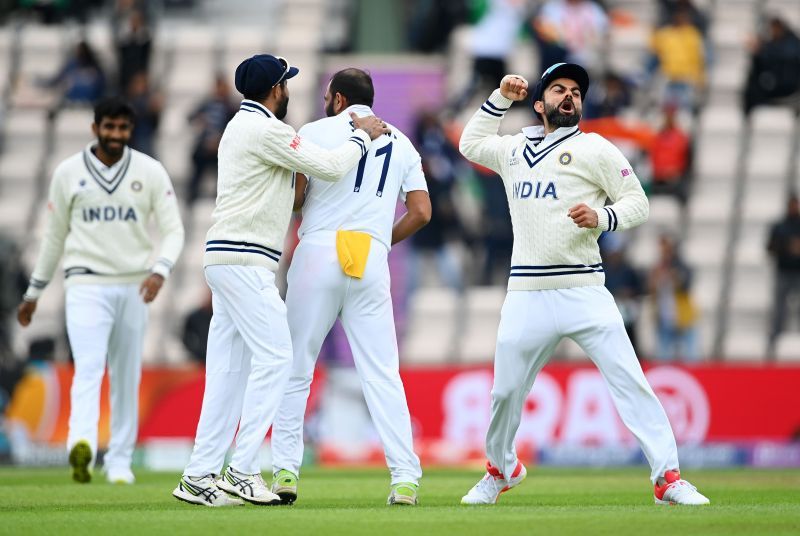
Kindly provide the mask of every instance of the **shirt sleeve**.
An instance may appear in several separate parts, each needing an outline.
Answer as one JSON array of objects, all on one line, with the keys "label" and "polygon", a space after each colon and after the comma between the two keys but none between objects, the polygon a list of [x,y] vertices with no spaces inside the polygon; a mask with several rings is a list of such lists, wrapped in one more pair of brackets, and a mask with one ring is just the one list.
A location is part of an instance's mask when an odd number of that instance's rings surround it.
[{"label": "shirt sleeve", "polygon": [[182,250],[184,243],[184,230],[177,201],[171,181],[167,172],[162,165],[158,164],[155,174],[155,186],[152,192],[154,213],[161,238],[161,246],[159,254],[152,267],[151,271],[162,276],[166,279],[171,272]]},{"label": "shirt sleeve", "polygon": [[401,187],[402,193],[418,190],[428,191],[427,184],[422,166],[421,157],[410,142],[405,143],[408,159],[408,164],[404,172]]},{"label": "shirt sleeve", "polygon": [[61,167],[55,170],[50,187],[47,206],[47,221],[44,234],[35,266],[29,281],[29,285],[23,297],[24,301],[36,301],[52,278],[58,263],[63,253],[65,241],[70,229],[71,196],[68,190],[68,180]]},{"label": "shirt sleeve", "polygon": [[498,131],[501,122],[512,101],[502,96],[497,88],[466,124],[460,139],[459,150],[464,157],[473,162],[488,168],[501,175],[506,152],[510,142],[514,140],[512,136],[499,136]]},{"label": "shirt sleeve", "polygon": [[613,204],[602,207],[593,207],[598,215],[598,227],[603,231],[613,231],[629,229],[645,222],[649,214],[649,203],[638,178],[632,169],[631,165],[619,149],[606,140],[601,138],[604,146],[598,158],[600,165],[597,173],[593,175],[597,183],[605,192]]},{"label": "shirt sleeve", "polygon": [[368,134],[360,129],[355,130],[347,140],[337,148],[330,150],[325,149],[296,133],[291,126],[277,120],[275,126],[267,131],[264,136],[265,160],[275,165],[331,182],[337,181],[355,166],[361,157],[365,155],[371,145],[371,140]]}]

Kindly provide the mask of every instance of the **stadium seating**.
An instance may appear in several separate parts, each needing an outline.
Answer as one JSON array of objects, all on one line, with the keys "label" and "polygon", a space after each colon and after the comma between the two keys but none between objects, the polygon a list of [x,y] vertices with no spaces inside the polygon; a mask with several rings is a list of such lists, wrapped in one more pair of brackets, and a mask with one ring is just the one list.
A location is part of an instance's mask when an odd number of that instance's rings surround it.
[{"label": "stadium seating", "polygon": [[[701,310],[701,339],[705,358],[723,357],[738,360],[764,359],[767,327],[772,298],[772,269],[764,246],[769,225],[782,215],[788,178],[800,185],[800,169],[789,170],[792,137],[798,133],[798,119],[785,106],[756,109],[750,124],[751,142],[739,191],[736,181],[741,140],[747,128],[741,114],[739,96],[749,63],[745,37],[754,32],[760,11],[782,13],[797,30],[800,26],[796,0],[712,0],[696,3],[711,10],[710,40],[714,53],[709,75],[710,98],[696,120],[696,178],[685,215],[672,198],[651,198],[651,223],[629,234],[631,259],[640,269],[651,266],[657,255],[657,236],[663,231],[684,237],[683,253],[695,272],[694,294]],[[193,133],[186,119],[195,104],[209,92],[216,71],[230,74],[245,55],[265,50],[285,55],[307,74],[294,80],[289,121],[296,126],[318,115],[320,92],[318,76],[334,61],[319,52],[326,46],[326,16],[336,3],[323,0],[271,1],[257,9],[247,0],[207,0],[194,18],[164,17],[157,28],[151,79],[165,94],[167,102],[159,129],[158,155],[169,171],[179,195],[186,186]],[[31,268],[42,232],[43,196],[54,165],[89,141],[89,109],[65,109],[50,125],[46,112],[54,102],[53,94],[38,87],[37,81],[56,72],[65,51],[79,33],[77,27],[23,24],[18,31],[11,25],[0,29],[0,71],[8,76],[0,76],[0,127],[3,143],[0,155],[0,230],[26,243],[25,262]],[[504,287],[471,288],[461,297],[445,288],[423,286],[409,299],[407,327],[400,347],[405,363],[486,362],[492,358]],[[189,234],[183,258],[164,294],[152,308],[145,360],[152,362],[181,362],[187,357],[179,341],[182,317],[201,301],[205,285],[201,271],[204,234],[210,223],[212,200],[203,199],[183,213]],[[609,7],[625,10],[633,16],[634,24],[612,28],[608,49],[608,65],[620,72],[637,77],[641,73],[654,17],[651,1],[611,0]],[[63,283],[59,274],[42,299],[34,326],[18,334],[17,349],[24,348],[32,338],[44,335],[59,336],[63,330]],[[451,95],[464,85],[469,72],[468,27],[454,31],[449,52],[424,60],[437,63],[448,73],[447,86]],[[108,21],[99,17],[90,21],[85,34],[107,66],[115,61]],[[540,68],[534,44],[524,41],[510,63],[510,70],[532,77]],[[653,355],[655,347],[651,305],[647,301],[639,330],[643,355]],[[800,337],[788,332],[777,344],[777,359],[800,359]],[[514,132],[529,121],[528,111],[513,109],[504,123],[505,132]],[[556,352],[565,359],[586,359],[574,344],[566,342]],[[638,108],[633,112],[651,120],[652,110]],[[718,348],[713,344],[720,335],[724,344]],[[47,141],[52,126],[52,147]],[[270,12],[266,29],[264,12]]]}]

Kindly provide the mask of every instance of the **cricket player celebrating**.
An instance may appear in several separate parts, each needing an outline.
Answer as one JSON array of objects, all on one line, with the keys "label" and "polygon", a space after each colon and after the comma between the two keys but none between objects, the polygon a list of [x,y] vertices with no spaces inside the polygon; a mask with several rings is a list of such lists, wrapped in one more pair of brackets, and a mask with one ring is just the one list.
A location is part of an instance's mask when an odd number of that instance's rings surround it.
[{"label": "cricket player celebrating", "polygon": [[[470,160],[498,172],[504,182],[513,225],[514,241],[507,296],[502,310],[496,348],[491,416],[486,442],[488,462],[486,475],[462,498],[462,504],[494,504],[501,493],[521,483],[527,472],[516,456],[514,440],[520,422],[522,407],[537,375],[563,336],[577,342],[602,372],[623,422],[637,439],[650,465],[656,504],[706,505],[710,501],[680,476],[675,438],[664,410],[646,380],[624,328],[622,318],[610,293],[606,289],[597,239],[601,232],[628,229],[646,221],[649,210],[647,199],[626,158],[609,142],[597,134],[584,134],[578,129],[583,99],[590,84],[587,72],[580,65],[561,63],[547,69],[533,91],[533,108],[545,126],[524,128],[520,135],[498,136],[499,124],[512,102],[526,99],[529,84],[522,77],[508,74],[466,125],[460,141],[460,152]],[[604,206],[607,197],[614,203]]]},{"label": "cricket player celebrating", "polygon": [[[18,309],[18,320],[23,327],[29,324],[36,309],[37,300],[50,280],[63,253],[66,291],[66,322],[75,368],[71,390],[71,405],[67,446],[75,482],[89,482],[96,455],[101,383],[107,364],[109,370],[111,407],[111,438],[104,460],[105,473],[109,482],[134,483],[131,460],[138,429],[138,394],[141,372],[141,357],[147,314],[146,304],[154,300],[183,248],[184,231],[170,178],[162,165],[151,157],[127,147],[134,125],[134,110],[120,98],[110,98],[96,104],[92,129],[97,139],[79,153],[68,158],[55,169],[49,194],[47,227],[29,286]],[[148,262],[153,248],[146,228],[151,216],[155,216],[162,240],[160,251],[154,263]]]},{"label": "cricket player celebrating", "polygon": [[[336,183],[324,182],[315,174],[309,175],[303,199],[304,178],[298,178],[296,206],[303,206],[303,219],[298,233],[301,238],[288,273],[287,309],[294,354],[291,377],[272,434],[274,477],[273,491],[289,504],[297,498],[297,482],[303,454],[303,420],[316,361],[323,342],[337,317],[341,318],[361,381],[367,405],[383,445],[391,476],[391,489],[387,504],[415,504],[421,470],[419,460],[413,450],[410,416],[399,372],[399,359],[390,291],[390,277],[387,258],[391,246],[413,234],[430,220],[431,206],[420,157],[407,137],[393,128],[392,133],[375,141],[356,169],[352,170]],[[324,97],[327,118],[305,125],[299,132],[305,138],[330,149],[353,131],[350,115],[371,116],[374,90],[370,74],[353,68],[338,72],[332,77]],[[404,199],[408,211],[394,223],[397,196]]]},{"label": "cricket player celebrating", "polygon": [[[367,152],[373,140],[389,131],[377,117],[353,118],[354,129],[339,138],[333,150],[325,150],[299,135],[284,121],[289,101],[288,80],[300,72],[284,59],[261,53],[243,61],[236,69],[235,84],[244,97],[239,110],[224,130],[219,149],[218,191],[212,226],[208,231],[204,261],[206,280],[212,292],[213,313],[208,340],[205,390],[193,453],[173,496],[194,504],[217,507],[242,504],[241,498],[255,504],[280,504],[280,498],[271,492],[261,475],[258,454],[284,392],[291,366],[292,346],[284,304],[275,285],[275,275],[294,203],[294,171],[333,181],[343,177]],[[220,479],[216,480],[235,435],[237,444],[229,465]]]}]

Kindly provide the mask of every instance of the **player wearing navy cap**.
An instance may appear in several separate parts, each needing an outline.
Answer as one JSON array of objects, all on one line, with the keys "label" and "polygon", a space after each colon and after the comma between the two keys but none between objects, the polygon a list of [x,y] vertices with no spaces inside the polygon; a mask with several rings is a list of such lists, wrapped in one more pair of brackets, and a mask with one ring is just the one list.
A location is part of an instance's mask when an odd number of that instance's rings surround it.
[{"label": "player wearing navy cap", "polygon": [[[496,171],[503,179],[510,209],[514,238],[507,297],[502,309],[496,349],[490,425],[486,436],[487,473],[462,499],[463,504],[494,504],[501,493],[521,483],[527,471],[517,457],[514,442],[525,400],[538,374],[561,339],[568,336],[581,346],[603,374],[622,420],[639,442],[650,465],[656,504],[706,505],[710,501],[679,476],[677,446],[667,416],[643,374],[612,296],[604,287],[604,275],[597,240],[601,232],[628,229],[647,221],[649,203],[631,166],[617,148],[599,135],[582,133],[578,127],[584,98],[589,87],[589,76],[580,65],[561,63],[548,68],[532,91],[534,112],[542,119],[543,126],[524,128],[520,134],[502,137],[497,134],[501,120],[512,103],[528,97],[528,82],[519,76],[509,74],[465,126],[459,148],[467,159]],[[603,206],[608,197],[613,204]]]},{"label": "player wearing navy cap", "polygon": [[[354,130],[341,138],[341,145],[328,151],[299,136],[292,127],[281,121],[286,115],[289,97],[287,81],[299,73],[284,59],[262,53],[244,60],[236,69],[235,86],[244,96],[240,109],[227,125],[219,146],[218,190],[212,225],[207,234],[204,262],[206,280],[212,292],[213,315],[209,332],[204,399],[191,458],[173,495],[180,500],[207,506],[241,505],[240,498],[256,504],[280,504],[280,498],[271,492],[261,476],[258,452],[271,425],[288,379],[293,350],[284,306],[275,284],[275,276],[294,201],[295,171],[336,182],[364,156],[375,138],[389,131],[378,117],[352,117]],[[219,481],[215,477],[219,474],[234,436],[236,447],[230,462]]]}]

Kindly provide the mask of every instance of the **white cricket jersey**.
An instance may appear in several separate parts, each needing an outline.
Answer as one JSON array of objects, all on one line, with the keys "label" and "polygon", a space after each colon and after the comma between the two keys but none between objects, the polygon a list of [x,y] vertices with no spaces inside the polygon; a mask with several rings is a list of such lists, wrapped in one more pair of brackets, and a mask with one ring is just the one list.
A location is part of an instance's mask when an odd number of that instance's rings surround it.
[{"label": "white cricket jersey", "polygon": [[[184,231],[172,184],[164,167],[156,160],[144,154],[126,147],[121,160],[108,168],[94,155],[91,144],[82,151],[66,159],[55,169],[49,193],[47,226],[25,299],[36,300],[52,277],[62,253],[66,287],[78,283],[105,284],[139,283],[151,272],[168,276],[183,247]],[[161,247],[155,262],[149,263],[153,248],[147,225],[151,216],[155,216],[161,238]]]},{"label": "white cricket jersey", "polygon": [[[578,127],[560,128],[544,137],[544,127],[528,127],[515,136],[501,136],[497,134],[501,120],[512,102],[501,95],[498,88],[473,116],[464,128],[459,149],[465,157],[498,173],[503,180],[509,205],[514,237],[508,290],[555,289],[604,284],[604,274],[597,240],[601,232],[629,229],[646,221],[649,210],[648,200],[629,162],[616,147],[603,137],[592,133],[582,133]],[[599,226],[593,229],[579,228],[568,215],[569,208],[584,202],[598,213]],[[607,196],[613,204],[604,206]]]},{"label": "white cricket jersey", "polygon": [[265,107],[259,103],[245,99],[237,113],[228,124],[221,139],[218,154],[218,182],[216,206],[212,216],[213,224],[207,234],[204,266],[224,264],[263,266],[276,272],[290,219],[294,200],[294,171],[331,181],[338,180],[357,164],[358,160],[366,153],[372,143],[368,134],[361,129],[344,133],[331,144],[328,150],[297,134],[291,126],[278,119]]},{"label": "white cricket jersey", "polygon": [[[339,181],[334,183],[326,182],[313,175],[308,176],[309,180],[302,212],[303,219],[298,232],[301,239],[305,234],[321,231],[347,230],[365,232],[391,249],[391,238],[398,195],[405,201],[405,192],[427,189],[420,156],[408,138],[396,128],[389,125],[392,133],[376,139],[366,155],[361,158],[357,167],[351,170]],[[333,148],[353,133],[350,111],[361,117],[374,115],[371,109],[364,105],[353,105],[335,116],[321,119],[303,126],[300,130],[300,135],[325,148]]]}]

